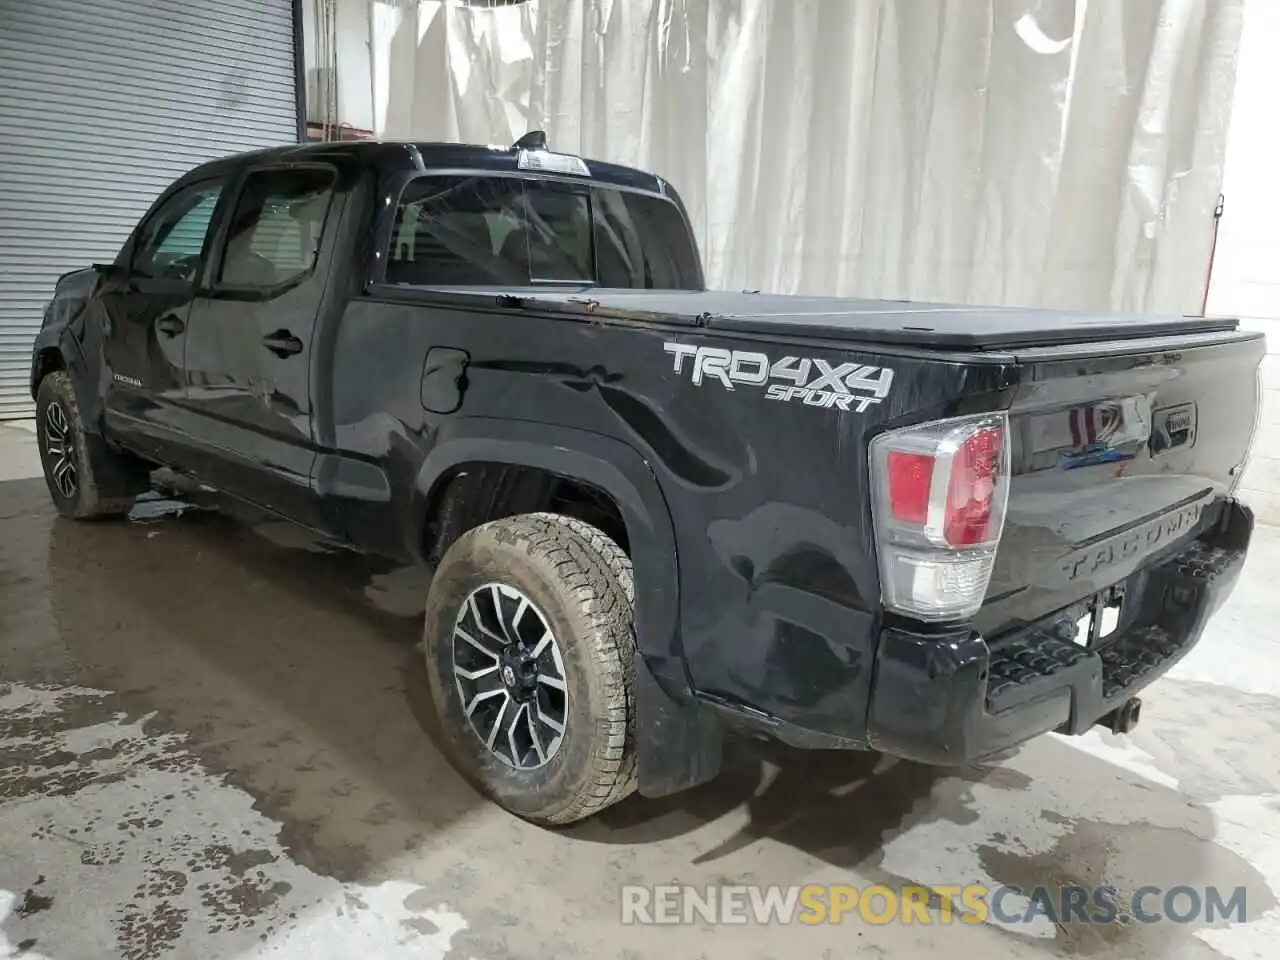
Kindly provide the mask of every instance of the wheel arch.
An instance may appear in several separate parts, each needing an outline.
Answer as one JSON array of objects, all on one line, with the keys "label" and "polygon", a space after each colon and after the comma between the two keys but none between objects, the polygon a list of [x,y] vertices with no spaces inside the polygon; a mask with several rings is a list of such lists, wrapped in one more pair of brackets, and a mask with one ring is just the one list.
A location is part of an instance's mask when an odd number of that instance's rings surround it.
[{"label": "wheel arch", "polygon": [[635,625],[638,650],[670,695],[686,696],[690,689],[679,638],[679,578],[674,527],[657,478],[643,457],[626,443],[588,431],[519,421],[474,418],[452,422],[447,437],[444,431],[422,465],[415,484],[413,512],[414,541],[407,545],[411,553],[423,560],[423,536],[449,482],[468,464],[502,464],[536,470],[596,489],[613,501],[624,524],[636,582]]},{"label": "wheel arch", "polygon": [[50,374],[57,371],[67,369],[66,360],[60,345],[53,345],[36,349],[33,354],[32,370],[30,377],[30,393],[33,400],[37,396],[41,382]]},{"label": "wheel arch", "polygon": [[38,333],[33,346],[30,379],[30,391],[32,398],[36,398],[41,382],[52,372],[63,370],[69,375],[86,432],[96,435],[101,435],[101,399],[91,378],[101,370],[91,368],[84,351],[68,326],[50,326]]},{"label": "wheel arch", "polygon": [[94,481],[101,496],[107,500],[130,498],[148,487],[150,482],[150,466],[143,461],[123,455],[106,435],[102,417],[103,405],[100,389],[103,374],[100,353],[84,350],[72,331],[63,325],[46,328],[39,333],[33,346],[30,380],[33,399],[37,400],[41,385],[50,374],[61,371],[66,373],[74,396],[80,426],[84,434],[85,449]]}]

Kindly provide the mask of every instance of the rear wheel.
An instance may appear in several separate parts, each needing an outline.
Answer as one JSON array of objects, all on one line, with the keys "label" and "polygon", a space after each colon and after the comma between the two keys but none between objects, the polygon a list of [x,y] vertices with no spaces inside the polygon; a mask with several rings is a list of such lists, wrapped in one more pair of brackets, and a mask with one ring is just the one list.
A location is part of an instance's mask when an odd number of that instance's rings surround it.
[{"label": "rear wheel", "polygon": [[59,514],[77,519],[124,514],[135,499],[121,490],[106,490],[99,481],[98,472],[105,467],[113,470],[113,476],[132,478],[136,483],[145,472],[145,468],[124,455],[103,451],[95,458],[90,455],[90,441],[85,432],[70,376],[66,371],[55,371],[44,378],[38,387],[36,409],[38,443],[44,474],[51,497]]},{"label": "rear wheel", "polygon": [[427,663],[436,708],[456,762],[489,796],[517,815],[550,825],[580,820],[627,796],[635,787],[634,715],[631,663],[634,652],[630,562],[613,541],[586,523],[551,514],[528,514],[484,524],[461,536],[443,556],[430,587],[425,622]]}]

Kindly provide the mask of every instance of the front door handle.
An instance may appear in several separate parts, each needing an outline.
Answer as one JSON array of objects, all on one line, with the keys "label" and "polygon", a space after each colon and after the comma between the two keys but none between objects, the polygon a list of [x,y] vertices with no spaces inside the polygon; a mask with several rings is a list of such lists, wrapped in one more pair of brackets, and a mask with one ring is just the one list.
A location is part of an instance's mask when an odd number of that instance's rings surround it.
[{"label": "front door handle", "polygon": [[304,348],[303,341],[286,330],[279,330],[263,338],[263,344],[269,351],[282,359],[300,353]]},{"label": "front door handle", "polygon": [[174,337],[181,333],[185,328],[183,321],[177,317],[172,315],[167,315],[158,319],[156,325],[159,331],[169,337]]}]

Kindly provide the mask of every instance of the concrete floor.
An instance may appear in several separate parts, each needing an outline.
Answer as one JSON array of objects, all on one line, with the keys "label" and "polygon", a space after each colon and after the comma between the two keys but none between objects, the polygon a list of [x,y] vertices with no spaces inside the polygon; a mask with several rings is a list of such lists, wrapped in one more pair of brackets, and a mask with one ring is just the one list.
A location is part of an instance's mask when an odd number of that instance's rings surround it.
[{"label": "concrete floor", "polygon": [[0,482],[40,475],[41,467],[38,451],[34,439],[34,421],[21,421],[16,423],[0,422]]},{"label": "concrete floor", "polygon": [[[1280,931],[1280,689],[1272,626],[1279,621],[1280,532],[1261,529],[1244,581],[1197,651],[1145,697],[1144,724],[1130,737],[1042,738],[999,767],[950,772],[860,755],[789,758],[782,767],[747,761],[712,784],[662,803],[633,798],[594,820],[554,834],[528,825],[480,799],[447,765],[435,747],[417,641],[425,575],[324,547],[286,526],[197,512],[150,522],[75,524],[56,520],[41,479],[10,479],[0,483],[0,958],[178,957],[471,958],[924,957],[961,949],[983,957],[1238,958],[1273,956]],[[1244,924],[949,926],[844,924],[818,927],[620,927],[619,886],[686,883],[1071,884],[1245,886],[1251,920]],[[29,436],[0,425],[0,462],[10,474],[35,472]]]}]

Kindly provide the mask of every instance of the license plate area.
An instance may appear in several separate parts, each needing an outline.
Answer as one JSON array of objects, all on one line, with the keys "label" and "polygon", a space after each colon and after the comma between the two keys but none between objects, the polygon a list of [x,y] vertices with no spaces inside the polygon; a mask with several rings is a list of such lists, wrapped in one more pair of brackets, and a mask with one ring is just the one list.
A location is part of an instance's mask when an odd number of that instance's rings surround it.
[{"label": "license plate area", "polygon": [[1082,612],[1078,613],[1075,620],[1075,631],[1072,639],[1078,645],[1087,649],[1095,649],[1113,637],[1121,622],[1124,599],[1124,586],[1115,586],[1094,595],[1090,600],[1086,601]]}]

